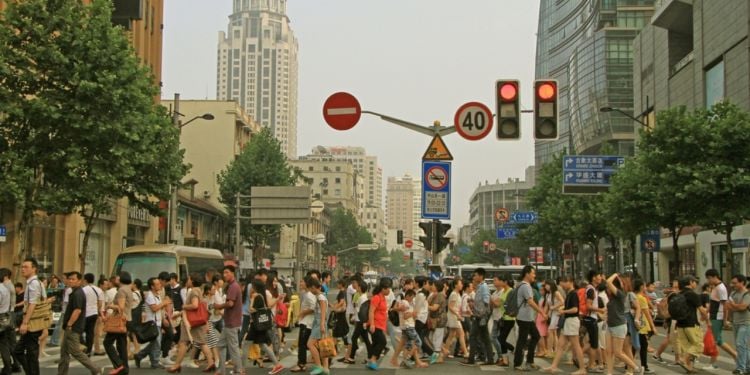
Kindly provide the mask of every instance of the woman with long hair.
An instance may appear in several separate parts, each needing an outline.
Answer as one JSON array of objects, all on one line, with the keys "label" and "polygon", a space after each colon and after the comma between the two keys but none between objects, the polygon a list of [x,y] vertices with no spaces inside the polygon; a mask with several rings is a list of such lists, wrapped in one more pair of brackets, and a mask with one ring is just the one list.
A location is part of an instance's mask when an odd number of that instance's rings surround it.
[{"label": "woman with long hair", "polygon": [[539,297],[536,299],[539,306],[545,313],[545,315],[539,314],[536,316],[535,323],[540,336],[540,340],[537,349],[536,357],[547,357],[549,352],[547,344],[548,334],[548,323],[545,316],[549,316],[548,291],[545,284],[542,284],[542,286],[539,290]]},{"label": "woman with long hair", "polygon": [[430,364],[444,363],[443,350],[443,340],[445,336],[445,331],[447,324],[447,303],[444,291],[445,285],[442,280],[437,280],[431,283],[431,295],[428,301],[429,318],[432,322],[433,332],[432,341],[434,352],[430,359]]},{"label": "woman with long hair", "polygon": [[385,333],[387,328],[388,312],[387,296],[391,293],[392,279],[384,277],[380,279],[378,284],[373,291],[373,295],[370,301],[369,316],[367,326],[371,336],[372,344],[368,355],[370,359],[365,367],[371,370],[378,370],[378,359],[384,351],[386,346],[386,338]]},{"label": "woman with long hair", "polygon": [[621,280],[623,290],[626,294],[626,306],[625,310],[627,326],[627,338],[624,342],[624,352],[635,362],[634,352],[640,349],[640,342],[638,338],[638,330],[640,329],[641,315],[642,314],[641,309],[637,302],[637,298],[633,288],[633,278],[631,273],[628,272],[622,275]]},{"label": "woman with long hair", "polygon": [[[127,333],[106,333],[103,345],[110,360],[113,366],[113,370],[108,373],[111,375],[128,374]],[[106,310],[112,310],[112,315],[108,317],[119,316],[123,316],[128,323],[133,319],[131,311],[133,307],[133,296],[131,288],[132,281],[131,276],[128,272],[121,272],[119,276],[120,280],[120,286],[112,302],[106,306]]]},{"label": "woman with long hair", "polygon": [[633,375],[634,371],[640,372],[635,363],[632,355],[632,351],[628,354],[624,349],[624,343],[626,339],[628,331],[627,313],[625,312],[630,309],[627,303],[627,296],[624,290],[622,280],[617,273],[613,273],[606,281],[608,293],[610,299],[607,305],[607,315],[608,335],[607,348],[610,348],[607,363],[607,374],[613,374],[614,364],[614,359],[617,358],[626,364],[628,368],[626,375]]},{"label": "woman with long hair", "polygon": [[[569,342],[573,352],[580,366],[584,365],[583,353],[579,339],[581,324],[579,317],[579,302],[578,295],[575,291],[575,282],[574,278],[570,276],[562,277],[561,285],[567,292],[564,307],[560,312],[562,313],[562,330],[557,343],[557,350],[551,366],[542,370],[544,373],[557,373],[562,372],[558,367],[566,346]],[[586,375],[586,368],[582,367],[577,371],[571,374],[575,375]]]},{"label": "woman with long hair", "polygon": [[172,373],[181,372],[181,365],[190,344],[199,346],[207,359],[207,367],[202,371],[208,373],[216,371],[216,366],[211,351],[206,343],[206,336],[208,328],[206,324],[196,327],[190,327],[187,317],[187,311],[194,311],[198,309],[203,302],[203,298],[202,287],[205,276],[199,273],[191,273],[184,286],[188,289],[185,302],[182,304],[183,314],[178,351],[175,361],[176,364],[172,367],[167,369],[167,372]]},{"label": "woman with long hair", "polygon": [[[273,364],[274,366],[269,374],[277,374],[285,369],[279,362],[272,349],[269,345],[272,345],[272,333],[273,327],[265,330],[259,329],[256,325],[251,322],[245,336],[245,341],[251,341],[255,344],[259,345]],[[250,298],[249,311],[251,316],[260,310],[269,308],[266,301],[266,284],[256,278],[248,286],[250,293]],[[258,362],[259,367],[262,367],[262,358]]]},{"label": "woman with long hair", "polygon": [[558,348],[556,345],[558,338],[558,325],[560,317],[560,312],[563,308],[564,304],[564,299],[557,287],[556,283],[552,280],[546,280],[544,284],[544,289],[546,293],[546,299],[545,303],[548,307],[549,314],[550,318],[548,326],[548,331],[547,358],[551,358],[556,350],[563,350],[563,348]]},{"label": "woman with long hair", "polygon": [[498,354],[499,360],[498,365],[504,367],[510,367],[510,362],[508,354],[513,355],[515,347],[507,341],[508,337],[515,326],[515,317],[506,314],[504,306],[510,294],[514,287],[514,282],[512,276],[508,274],[496,277],[498,287],[502,288],[502,292],[500,296],[499,307],[501,311],[500,329],[498,337],[501,349]]},{"label": "woman with long hair", "polygon": [[640,357],[641,365],[644,369],[645,372],[650,373],[647,361],[648,357],[648,336],[650,332],[655,332],[655,328],[651,314],[649,313],[648,298],[646,295],[646,289],[645,284],[642,280],[638,279],[634,281],[634,291],[637,297],[637,304],[639,305],[642,312],[640,327],[638,334],[640,345]]},{"label": "woman with long hair", "polygon": [[447,328],[449,333],[442,350],[442,358],[447,357],[456,340],[458,340],[463,357],[469,354],[467,347],[464,332],[461,323],[461,293],[463,289],[463,282],[461,278],[457,277],[450,284],[451,293],[448,299]]}]

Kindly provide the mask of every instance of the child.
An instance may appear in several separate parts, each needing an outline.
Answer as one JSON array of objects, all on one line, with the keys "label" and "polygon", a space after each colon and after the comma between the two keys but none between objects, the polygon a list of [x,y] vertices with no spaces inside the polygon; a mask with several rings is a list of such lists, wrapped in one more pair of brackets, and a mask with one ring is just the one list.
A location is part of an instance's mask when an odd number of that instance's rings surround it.
[{"label": "child", "polygon": [[[404,365],[409,368],[413,368],[415,363],[417,368],[424,368],[428,367],[427,363],[420,360],[419,352],[419,348],[422,344],[415,327],[414,300],[416,296],[416,292],[410,289],[406,291],[403,299],[399,302],[403,309],[400,313],[400,327],[402,331],[402,336],[401,340],[405,343],[404,350]],[[415,362],[411,362],[412,357]]]},{"label": "child", "polygon": [[311,276],[305,279],[308,289],[315,297],[317,301],[314,311],[314,316],[310,336],[307,343],[308,348],[311,353],[314,364],[311,375],[329,374],[329,358],[321,358],[320,352],[318,348],[318,342],[326,336],[326,332],[328,311],[328,302],[321,285],[319,281]]}]

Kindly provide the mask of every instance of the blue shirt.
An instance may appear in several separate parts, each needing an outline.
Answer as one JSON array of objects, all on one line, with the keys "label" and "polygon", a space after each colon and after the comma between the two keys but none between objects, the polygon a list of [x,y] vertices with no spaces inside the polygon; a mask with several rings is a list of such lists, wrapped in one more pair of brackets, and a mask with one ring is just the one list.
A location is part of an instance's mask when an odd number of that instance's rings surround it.
[{"label": "blue shirt", "polygon": [[490,292],[488,287],[486,283],[484,282],[478,285],[476,292],[475,299],[476,300],[480,300],[489,305],[490,301]]}]

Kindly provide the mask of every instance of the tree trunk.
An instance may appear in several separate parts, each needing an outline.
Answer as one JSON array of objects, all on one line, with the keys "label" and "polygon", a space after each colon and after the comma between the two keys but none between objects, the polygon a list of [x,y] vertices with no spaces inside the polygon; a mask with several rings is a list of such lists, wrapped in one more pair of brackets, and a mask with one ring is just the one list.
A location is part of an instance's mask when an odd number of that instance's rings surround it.
[{"label": "tree trunk", "polygon": [[682,227],[675,226],[670,229],[670,233],[672,238],[673,244],[672,251],[673,249],[673,264],[669,268],[670,277],[670,281],[675,279],[679,276],[680,270],[680,266],[679,245],[678,243],[680,234],[682,230]]},{"label": "tree trunk", "polygon": [[99,212],[92,208],[91,214],[86,216],[85,210],[82,210],[82,214],[84,219],[85,226],[84,237],[82,243],[82,248],[80,252],[79,257],[80,272],[85,275],[86,260],[89,240],[92,232],[95,221],[99,218]]},{"label": "tree trunk", "polygon": [[13,268],[14,268],[13,273],[16,277],[16,279],[19,279],[20,271],[20,266],[24,259],[30,256],[31,252],[29,248],[29,243],[30,231],[33,218],[33,212],[26,203],[25,205],[24,203],[19,220],[18,219],[17,231],[19,238],[19,245],[17,253],[15,254]]},{"label": "tree trunk", "polygon": [[725,229],[727,244],[727,262],[729,265],[729,275],[722,275],[728,278],[740,271],[734,269],[733,255],[732,242],[732,234],[734,225],[731,223],[727,223]]},{"label": "tree trunk", "polygon": [[600,259],[599,248],[598,243],[598,239],[595,239],[592,244],[592,245],[594,249],[595,258],[596,270],[601,271],[602,269],[602,265]]}]

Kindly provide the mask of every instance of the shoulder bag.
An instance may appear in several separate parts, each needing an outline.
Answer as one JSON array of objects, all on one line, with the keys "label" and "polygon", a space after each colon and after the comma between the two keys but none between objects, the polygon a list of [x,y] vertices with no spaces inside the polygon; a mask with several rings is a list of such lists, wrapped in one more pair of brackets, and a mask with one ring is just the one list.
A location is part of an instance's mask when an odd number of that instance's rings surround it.
[{"label": "shoulder bag", "polygon": [[111,333],[120,334],[127,333],[127,320],[123,313],[118,313],[107,316],[104,321],[104,325],[103,329],[105,333]]},{"label": "shoulder bag", "polygon": [[[201,301],[199,296],[198,308],[194,310],[184,310],[188,323],[191,328],[199,327],[205,325],[208,321],[209,315],[207,307],[205,302]],[[189,295],[189,300],[192,299]],[[192,293],[192,290],[189,292]]]},{"label": "shoulder bag", "polygon": [[[255,331],[266,331],[270,330],[273,326],[273,315],[272,310],[268,308],[266,304],[265,299],[263,299],[263,307],[258,309],[250,315],[252,319],[251,328]],[[251,307],[254,303],[254,299],[251,303]]]},{"label": "shoulder bag", "polygon": [[[47,301],[46,291],[40,281],[37,279],[39,283],[41,291],[41,298],[40,302],[36,304],[28,323],[28,332],[38,332],[50,328],[52,321],[52,315],[51,302]],[[31,299],[27,299],[26,305],[27,309]]]}]

